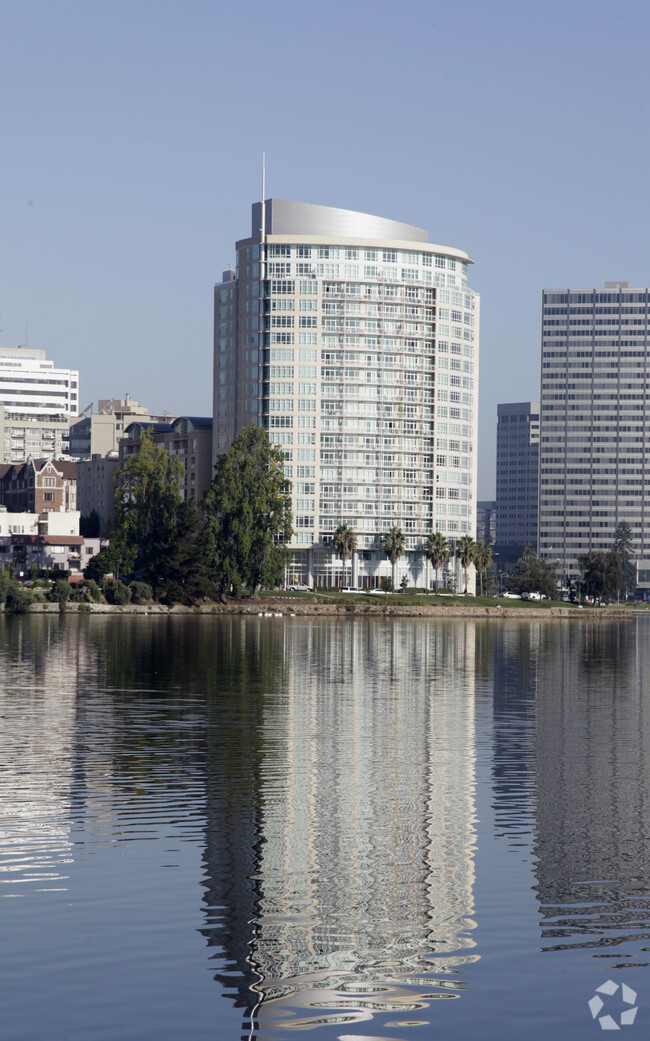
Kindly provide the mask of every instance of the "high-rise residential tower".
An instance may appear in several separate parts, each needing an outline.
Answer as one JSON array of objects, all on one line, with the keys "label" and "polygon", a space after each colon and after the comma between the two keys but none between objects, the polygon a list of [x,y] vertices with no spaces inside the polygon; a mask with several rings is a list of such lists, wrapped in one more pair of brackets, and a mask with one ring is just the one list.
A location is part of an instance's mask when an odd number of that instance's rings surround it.
[{"label": "high-rise residential tower", "polygon": [[497,406],[496,515],[496,540],[503,562],[509,564],[514,563],[525,545],[537,548],[539,441],[540,406],[538,402],[501,403]]},{"label": "high-rise residential tower", "polygon": [[578,576],[577,555],[593,551],[606,551],[612,547],[615,527],[627,521],[633,533],[633,554],[639,565],[641,586],[650,578],[650,511],[650,409],[648,402],[650,367],[650,289],[631,289],[628,282],[606,282],[604,288],[544,290],[542,306],[542,351],[540,461],[539,546],[540,556],[559,561],[561,575]]},{"label": "high-rise residential tower", "polygon": [[[426,536],[439,529],[451,540],[474,532],[476,509],[476,467],[479,298],[468,286],[469,257],[461,250],[430,244],[425,230],[395,221],[346,210],[273,199],[253,205],[251,236],[236,243],[237,265],[215,288],[214,396],[214,453],[225,451],[238,431],[253,422],[266,428],[271,442],[282,448],[293,487],[294,534],[291,579],[320,584],[374,585],[391,570],[380,547],[382,537],[394,524],[404,532],[406,549],[398,574],[421,586],[428,578],[422,550]],[[358,550],[347,573],[329,545],[337,525],[347,523],[357,535]]]}]

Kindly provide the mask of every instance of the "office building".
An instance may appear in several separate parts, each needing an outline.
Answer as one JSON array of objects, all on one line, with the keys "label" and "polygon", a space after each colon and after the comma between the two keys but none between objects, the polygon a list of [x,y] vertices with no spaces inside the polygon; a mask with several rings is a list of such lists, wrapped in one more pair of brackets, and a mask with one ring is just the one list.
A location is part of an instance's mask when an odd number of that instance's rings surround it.
[{"label": "office building", "polygon": [[[422,549],[426,536],[439,528],[450,540],[475,532],[479,297],[468,285],[469,256],[461,250],[430,244],[425,230],[392,220],[334,208],[274,199],[252,205],[252,234],[236,243],[237,266],[215,288],[214,394],[214,454],[227,450],[235,434],[251,423],[265,427],[272,443],[282,449],[293,488],[294,535],[289,579],[315,584],[376,585],[391,575],[391,568],[380,548],[382,536],[395,524],[404,532],[406,551],[397,570],[411,584],[424,584],[426,573]],[[330,546],[334,530],[344,522],[357,534],[358,549],[346,574]]]},{"label": "office building", "polygon": [[79,374],[77,370],[55,368],[53,362],[47,359],[45,350],[22,347],[10,348],[0,348],[0,429],[2,433],[3,450],[0,460],[7,463],[24,461],[29,455],[49,458],[61,456],[67,449],[70,419],[78,414]]},{"label": "office building", "polygon": [[650,363],[650,289],[631,289],[628,282],[606,282],[604,288],[544,290],[543,297],[540,457],[539,550],[542,557],[559,561],[561,576],[578,577],[577,555],[593,551],[606,551],[612,547],[615,528],[621,522],[628,522],[633,534],[633,554],[639,568],[639,585],[650,585],[650,456],[650,412],[647,395],[647,374]]},{"label": "office building", "polygon": [[524,545],[537,549],[540,408],[538,402],[501,403],[497,406],[496,513],[496,542],[502,566],[509,567],[516,562]]}]

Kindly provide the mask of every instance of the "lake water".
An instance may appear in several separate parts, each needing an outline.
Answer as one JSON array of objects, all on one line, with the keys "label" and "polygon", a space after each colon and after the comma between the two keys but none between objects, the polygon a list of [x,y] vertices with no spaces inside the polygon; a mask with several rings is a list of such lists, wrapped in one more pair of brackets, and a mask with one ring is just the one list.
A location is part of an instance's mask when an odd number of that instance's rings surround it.
[{"label": "lake water", "polygon": [[[213,1039],[402,1041],[597,1038],[603,1026],[621,1026],[632,1037],[648,1037],[650,1020],[650,619],[638,615],[624,621],[463,621],[181,616],[152,617],[66,616],[0,617],[0,1036],[8,1041],[202,1041]],[[595,1018],[587,1004],[609,980]]]}]

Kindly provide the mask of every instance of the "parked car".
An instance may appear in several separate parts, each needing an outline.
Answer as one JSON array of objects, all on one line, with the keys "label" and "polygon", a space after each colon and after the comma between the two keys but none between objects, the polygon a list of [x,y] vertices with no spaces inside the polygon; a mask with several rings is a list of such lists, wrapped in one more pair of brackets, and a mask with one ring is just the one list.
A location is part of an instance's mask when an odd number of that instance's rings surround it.
[{"label": "parked car", "polygon": [[356,587],[341,587],[338,592],[345,593],[360,593],[365,592],[361,589]]},{"label": "parked car", "polygon": [[511,592],[507,591],[503,593],[500,595],[504,598],[519,599],[521,595]]},{"label": "parked car", "polygon": [[310,587],[308,585],[300,583],[295,583],[287,587],[289,591],[310,591]]}]

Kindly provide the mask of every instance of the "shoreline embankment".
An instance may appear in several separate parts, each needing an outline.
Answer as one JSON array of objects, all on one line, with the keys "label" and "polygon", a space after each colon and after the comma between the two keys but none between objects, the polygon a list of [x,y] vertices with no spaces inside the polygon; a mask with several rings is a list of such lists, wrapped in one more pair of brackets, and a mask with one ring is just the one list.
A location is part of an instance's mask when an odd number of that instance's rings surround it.
[{"label": "shoreline embankment", "polygon": [[[193,606],[177,605],[168,606],[159,603],[116,605],[88,603],[67,603],[63,613],[76,614],[107,614],[148,616],[173,615],[236,615],[270,617],[320,616],[324,617],[429,618],[481,618],[535,621],[550,619],[593,619],[610,620],[630,617],[634,614],[645,613],[645,609],[610,607],[590,607],[581,609],[574,606],[531,607],[491,606],[468,604],[371,604],[360,602],[345,603],[338,601],[329,603],[318,600],[265,596],[255,600],[249,599],[219,603],[207,603]],[[36,615],[61,613],[57,603],[33,603],[27,614]]]}]

